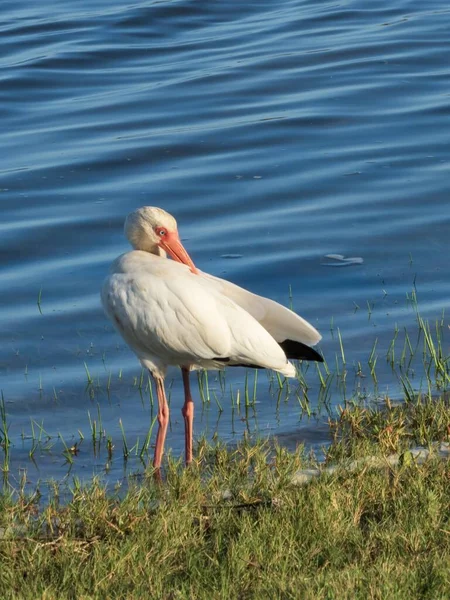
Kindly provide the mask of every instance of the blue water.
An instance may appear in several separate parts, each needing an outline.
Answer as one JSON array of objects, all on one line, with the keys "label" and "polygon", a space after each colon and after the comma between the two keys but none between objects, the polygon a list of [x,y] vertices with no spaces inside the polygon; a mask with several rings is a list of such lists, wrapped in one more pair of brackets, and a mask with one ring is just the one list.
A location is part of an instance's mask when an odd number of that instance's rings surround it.
[{"label": "blue water", "polygon": [[[345,346],[348,397],[359,386],[370,398],[387,393],[401,398],[401,385],[384,359],[395,328],[417,331],[415,311],[407,299],[415,283],[422,317],[435,321],[449,305],[450,171],[450,10],[446,1],[373,1],[261,0],[253,2],[187,0],[129,3],[116,0],[74,0],[64,3],[3,0],[1,8],[0,107],[0,197],[2,212],[0,227],[0,385],[4,394],[11,441],[11,475],[24,467],[31,482],[67,474],[58,433],[70,445],[85,436],[70,473],[89,475],[109,469],[113,477],[122,476],[121,418],[129,446],[142,443],[154,414],[145,385],[139,394],[140,365],[102,315],[98,290],[112,260],[128,248],[121,229],[127,213],[143,204],[161,206],[176,216],[186,248],[199,267],[288,305],[291,287],[293,307],[323,333],[321,349],[332,367],[341,356],[337,335],[338,327]],[[210,404],[197,403],[195,434],[236,441],[245,430],[318,447],[328,439],[324,416],[306,419],[296,398],[278,397],[276,384],[260,372],[256,410],[231,409],[230,390],[244,394],[245,370],[227,372],[225,395],[210,372],[209,381],[224,409],[220,415],[212,390]],[[172,421],[167,444],[177,456],[183,447],[181,379],[174,370],[171,392]],[[99,409],[103,428],[115,445],[112,462],[91,450],[89,417],[97,422]],[[318,406],[319,379],[313,364],[305,374],[312,411]],[[31,420],[43,424],[47,446],[28,456],[33,446]],[[367,359],[377,338],[378,391],[367,374]],[[363,258],[362,264],[332,268],[327,253]],[[343,402],[342,385],[330,388],[331,407]],[[144,468],[135,456],[124,467],[138,470]],[[365,367],[366,380],[356,378],[358,361]],[[249,389],[253,395],[253,372],[249,372]],[[88,386],[85,363],[93,383]]]}]

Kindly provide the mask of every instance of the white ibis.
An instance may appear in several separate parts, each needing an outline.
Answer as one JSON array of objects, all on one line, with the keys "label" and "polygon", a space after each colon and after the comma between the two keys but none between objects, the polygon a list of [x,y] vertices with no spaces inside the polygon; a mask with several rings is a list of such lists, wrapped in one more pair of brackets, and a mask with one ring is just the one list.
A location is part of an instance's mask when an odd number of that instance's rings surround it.
[{"label": "white ibis", "polygon": [[[164,390],[164,379],[168,365],[175,365],[181,367],[184,386],[185,399],[182,411],[185,423],[185,451],[186,465],[192,461],[192,441],[194,408],[190,390],[189,375],[192,368],[221,369],[225,366],[244,366],[273,369],[288,377],[296,377],[295,367],[288,359],[323,361],[322,357],[310,347],[322,338],[314,327],[290,310],[273,301],[251,293],[229,282],[202,272],[196,268],[180,241],[176,220],[163,209],[152,207],[143,207],[128,215],[125,224],[125,234],[134,249],[118,257],[114,262],[102,288],[102,302],[106,313],[116,329],[152,376],[155,382],[158,400],[158,430],[153,464],[156,470],[160,468],[169,418],[169,409]],[[167,261],[167,253],[173,259]]]}]

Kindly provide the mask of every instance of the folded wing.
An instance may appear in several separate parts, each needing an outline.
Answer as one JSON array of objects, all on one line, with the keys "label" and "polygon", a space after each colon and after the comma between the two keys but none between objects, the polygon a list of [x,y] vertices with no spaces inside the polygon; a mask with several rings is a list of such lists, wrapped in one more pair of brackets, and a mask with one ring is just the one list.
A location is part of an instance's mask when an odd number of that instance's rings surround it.
[{"label": "folded wing", "polygon": [[282,347],[286,354],[287,358],[294,358],[310,360],[323,361],[322,357],[314,349],[310,348],[320,341],[321,335],[310,323],[289,309],[272,300],[254,294],[232,283],[200,271],[202,279],[237,304],[256,319]]},{"label": "folded wing", "polygon": [[169,278],[158,271],[144,273],[115,273],[108,277],[103,287],[102,298],[105,310],[119,332],[141,360],[152,360],[174,365],[195,364],[207,368],[238,364],[258,366],[277,370],[288,376],[295,376],[295,369],[287,360],[285,353],[267,330],[250,314],[231,299],[212,286],[204,284],[204,279],[180,269],[179,277],[171,271]]}]

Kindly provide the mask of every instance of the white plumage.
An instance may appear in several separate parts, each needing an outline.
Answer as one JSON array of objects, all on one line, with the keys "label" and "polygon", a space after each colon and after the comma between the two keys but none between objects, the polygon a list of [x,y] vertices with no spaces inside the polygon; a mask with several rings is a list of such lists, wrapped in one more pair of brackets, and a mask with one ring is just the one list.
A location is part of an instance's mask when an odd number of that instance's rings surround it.
[{"label": "white plumage", "polygon": [[[288,340],[289,350],[306,349],[306,359],[322,360],[319,355],[305,345],[315,345],[322,337],[309,323],[291,311],[273,301],[253,294],[231,283],[197,270],[179,240],[175,219],[163,210],[151,207],[144,207],[128,216],[125,226],[126,235],[136,249],[117,258],[112,265],[110,275],[105,279],[102,289],[102,301],[105,311],[117,330],[155,379],[159,405],[158,418],[160,426],[156,443],[154,466],[160,468],[169,410],[165,396],[163,382],[167,367],[174,364],[182,368],[185,387],[185,403],[183,409],[186,427],[186,463],[192,461],[192,432],[193,406],[189,388],[189,371],[193,368],[215,369],[236,365],[248,365],[273,369],[288,377],[295,377],[295,367],[288,360],[280,344]],[[176,260],[166,260],[166,251]]]},{"label": "white plumage", "polygon": [[217,284],[221,280],[209,280],[202,274],[193,274],[187,266],[141,251],[134,251],[121,256],[113,263],[111,275],[103,282],[102,301],[107,314],[119,332],[141,361],[154,374],[164,376],[168,365],[194,366],[204,368],[223,368],[224,363],[214,359],[229,359],[226,364],[251,364],[279,371],[287,377],[295,376],[295,369],[275,339],[254,317],[221,291]]},{"label": "white plumage", "polygon": [[236,303],[261,324],[278,343],[289,339],[309,345],[316,345],[322,337],[317,330],[304,319],[289,309],[270,299],[256,295],[230,282],[199,271],[205,282],[213,285],[216,290]]}]

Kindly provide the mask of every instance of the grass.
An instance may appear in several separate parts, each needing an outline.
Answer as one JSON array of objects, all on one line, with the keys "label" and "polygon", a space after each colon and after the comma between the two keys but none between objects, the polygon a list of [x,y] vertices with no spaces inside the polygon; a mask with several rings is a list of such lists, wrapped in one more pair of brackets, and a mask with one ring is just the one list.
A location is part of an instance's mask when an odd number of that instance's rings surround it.
[{"label": "grass", "polygon": [[[126,491],[109,492],[97,481],[84,488],[74,481],[70,503],[60,506],[57,494],[42,511],[34,496],[3,496],[0,501],[0,586],[3,598],[229,598],[353,598],[448,598],[450,586],[450,463],[431,456],[422,465],[413,460],[402,462],[398,468],[369,469],[366,464],[353,471],[341,469],[298,487],[290,483],[297,470],[312,464],[301,448],[294,454],[267,442],[249,444],[244,442],[232,449],[220,445],[212,447],[200,442],[194,467],[186,471],[179,461],[169,461],[163,484],[156,482],[150,470]],[[351,455],[358,450],[363,436],[366,450],[379,453],[392,450],[391,443],[380,447],[376,440],[374,416],[349,407],[335,424],[340,433],[332,447],[344,444]],[[450,411],[443,401],[439,417],[450,422]],[[411,421],[409,429],[419,434],[419,424]]]},{"label": "grass", "polygon": [[[233,448],[199,442],[194,465],[186,471],[180,461],[169,459],[162,484],[155,479],[151,467],[141,477],[129,479],[127,489],[108,490],[97,479],[85,488],[74,478],[69,501],[61,506],[58,486],[46,507],[40,506],[38,493],[26,494],[23,488],[0,497],[0,586],[3,598],[251,598],[449,598],[450,580],[450,461],[440,458],[436,443],[448,448],[450,440],[450,407],[446,396],[435,399],[421,395],[412,402],[394,404],[388,397],[382,405],[347,403],[329,423],[334,439],[326,451],[325,462],[319,463],[301,447],[291,454],[273,441],[242,442]],[[295,485],[296,474],[311,466],[323,474],[304,485]],[[430,449],[424,461],[417,461],[408,449],[419,444]],[[385,459],[376,464],[358,459],[350,469],[345,459],[375,456]],[[387,459],[394,453],[400,455],[396,465]]]},{"label": "grass", "polygon": [[429,448],[437,443],[450,441],[450,409],[448,397],[444,396],[437,399],[429,396],[420,395],[412,402],[393,404],[389,397],[385,397],[383,405],[378,404],[365,406],[356,402],[349,402],[345,408],[339,407],[339,417],[328,422],[333,433],[333,443],[326,450],[326,460],[333,462],[343,459],[376,454],[385,455],[392,453],[400,454],[406,452],[412,447],[422,447]]}]

